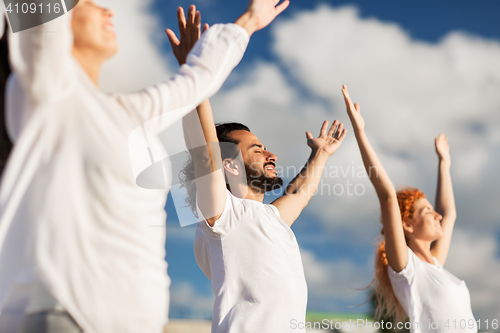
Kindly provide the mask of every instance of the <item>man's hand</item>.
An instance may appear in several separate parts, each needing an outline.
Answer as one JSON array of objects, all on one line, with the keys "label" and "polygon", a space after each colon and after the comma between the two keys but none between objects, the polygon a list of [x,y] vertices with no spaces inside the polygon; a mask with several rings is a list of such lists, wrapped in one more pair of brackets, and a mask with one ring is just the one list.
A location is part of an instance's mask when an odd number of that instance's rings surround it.
[{"label": "man's hand", "polygon": [[250,36],[256,31],[263,29],[268,25],[282,12],[287,8],[290,2],[289,0],[284,0],[281,4],[277,4],[282,0],[250,0],[249,5],[245,13],[240,16],[236,21],[235,24],[242,26],[246,30]]},{"label": "man's hand", "polygon": [[[200,39],[201,33],[201,13],[197,11],[195,6],[191,5],[188,10],[187,19],[185,16],[183,8],[179,7],[177,12],[180,37],[180,41],[172,30],[168,29],[166,31],[168,37],[172,47],[173,52],[179,63],[179,65],[183,65],[186,61],[187,56],[195,44]],[[208,24],[205,24],[203,28],[203,32],[209,28]]]},{"label": "man's hand", "polygon": [[351,100],[346,86],[344,85],[343,84],[342,92],[344,96],[348,115],[349,115],[350,120],[354,129],[357,133],[364,131],[365,126],[365,122],[363,118],[360,113],[360,107],[358,103],[353,104]]},{"label": "man's hand", "polygon": [[442,161],[448,164],[449,165],[451,164],[451,160],[448,142],[448,138],[443,134],[441,134],[436,138],[435,139],[435,143],[436,151],[439,157],[440,161]]},{"label": "man's hand", "polygon": [[305,165],[300,172],[287,186],[284,195],[276,200],[272,204],[279,209],[281,217],[290,227],[301,213],[317,190],[328,159],[340,146],[346,135],[346,129],[343,129],[343,124],[340,124],[336,119],[327,133],[328,121],[325,121],[322,126],[319,137],[315,139],[310,132],[306,132],[309,147],[312,149],[311,155]]},{"label": "man's hand", "polygon": [[327,154],[327,156],[331,156],[340,146],[347,133],[347,129],[343,129],[343,124],[336,120],[335,120],[327,134],[328,122],[329,121],[325,121],[322,126],[319,137],[315,139],[310,132],[306,132],[306,136],[308,140],[307,145],[315,152],[322,153],[322,152]]}]

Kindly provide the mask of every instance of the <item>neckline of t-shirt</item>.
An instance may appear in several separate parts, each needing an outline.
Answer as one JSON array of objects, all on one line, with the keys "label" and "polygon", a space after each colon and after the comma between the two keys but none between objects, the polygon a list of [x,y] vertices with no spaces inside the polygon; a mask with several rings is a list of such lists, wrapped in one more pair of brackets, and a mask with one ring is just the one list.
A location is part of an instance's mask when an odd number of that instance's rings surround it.
[{"label": "neckline of t-shirt", "polygon": [[262,202],[260,202],[256,200],[244,198],[241,198],[236,196],[231,192],[228,190],[227,190],[233,197],[239,199],[239,200],[243,200],[256,203],[258,204],[267,205]]},{"label": "neckline of t-shirt", "polygon": [[443,268],[443,267],[435,256],[432,256],[434,263],[430,263],[423,260],[419,257],[413,251],[410,247],[407,248],[414,254],[416,258],[424,263],[437,268],[439,269]]},{"label": "neckline of t-shirt", "polygon": [[[258,205],[267,206],[274,206],[275,208],[277,207],[271,204],[273,203],[268,204],[251,199],[241,198],[239,198],[235,196],[235,198],[237,198],[241,200],[244,200],[248,202],[252,202]],[[279,215],[278,217],[280,217]]]},{"label": "neckline of t-shirt", "polygon": [[437,258],[433,256],[432,258],[434,262],[434,264],[424,261],[419,258],[421,261],[431,266],[435,267],[439,269],[442,269],[443,268],[441,264],[439,262]]},{"label": "neckline of t-shirt", "polygon": [[[272,205],[272,203],[270,204],[266,204],[262,202],[257,201],[252,199],[241,198],[237,197],[228,190],[227,190],[229,194],[235,198],[240,200],[244,200],[250,202],[254,202],[255,204],[259,204],[265,206],[273,206],[279,211],[276,206]],[[276,215],[273,211],[273,215],[277,217],[281,224],[282,224],[288,228],[291,229],[291,226],[290,226],[282,219],[280,215]]]}]

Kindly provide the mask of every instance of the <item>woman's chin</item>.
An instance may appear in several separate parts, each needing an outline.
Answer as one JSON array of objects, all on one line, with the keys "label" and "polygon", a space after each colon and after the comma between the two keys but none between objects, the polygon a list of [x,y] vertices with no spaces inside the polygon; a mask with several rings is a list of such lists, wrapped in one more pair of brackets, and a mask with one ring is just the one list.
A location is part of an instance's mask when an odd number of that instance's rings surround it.
[{"label": "woman's chin", "polygon": [[107,59],[111,58],[118,53],[119,49],[118,43],[115,40],[114,42],[110,42],[109,45],[107,45],[105,49],[106,57]]},{"label": "woman's chin", "polygon": [[443,233],[442,229],[439,229],[435,237],[434,241],[436,241],[440,239],[441,237],[442,239]]}]

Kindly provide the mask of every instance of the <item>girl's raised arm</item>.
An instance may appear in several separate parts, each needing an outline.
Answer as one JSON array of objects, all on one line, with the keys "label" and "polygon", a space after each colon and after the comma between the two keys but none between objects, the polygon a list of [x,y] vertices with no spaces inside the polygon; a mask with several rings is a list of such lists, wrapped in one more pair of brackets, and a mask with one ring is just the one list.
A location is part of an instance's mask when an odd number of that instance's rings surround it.
[{"label": "girl's raised arm", "polygon": [[444,265],[447,257],[456,218],[456,210],[450,171],[451,161],[449,150],[448,139],[444,134],[440,134],[435,140],[436,151],[439,157],[438,180],[435,207],[436,212],[437,212],[443,216],[441,222],[443,232],[443,236],[435,242],[431,250],[433,256],[437,258],[441,265]]},{"label": "girl's raised arm", "polygon": [[354,130],[365,168],[371,181],[374,186],[380,202],[383,228],[386,242],[386,253],[389,264],[397,273],[406,267],[408,260],[408,253],[398,201],[395,188],[370,143],[365,132],[365,123],[363,118],[360,113],[360,107],[358,103],[353,104],[345,85],[342,90],[345,100],[347,111]]}]

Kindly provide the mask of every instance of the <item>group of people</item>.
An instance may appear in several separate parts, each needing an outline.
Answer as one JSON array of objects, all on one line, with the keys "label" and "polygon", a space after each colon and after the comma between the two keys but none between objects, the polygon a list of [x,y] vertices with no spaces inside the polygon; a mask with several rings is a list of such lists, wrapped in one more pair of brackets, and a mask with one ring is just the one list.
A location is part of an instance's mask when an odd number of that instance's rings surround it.
[{"label": "group of people", "polygon": [[[318,137],[305,133],[312,153],[300,172],[286,187],[283,195],[268,205],[263,203],[265,193],[284,186],[275,169],[276,158],[243,123],[226,123],[215,125],[209,98],[214,95],[243,56],[250,36],[272,22],[289,4],[289,0],[251,0],[247,9],[233,24],[202,25],[200,13],[191,5],[186,13],[178,9],[179,37],[171,29],[166,32],[180,66],[179,73],[167,81],[133,94],[105,94],[98,89],[99,72],[103,63],[118,51],[112,20],[113,11],[99,6],[92,0],[80,0],[73,10],[62,16],[23,32],[9,33],[8,50],[12,72],[6,87],[5,121],[7,132],[14,145],[2,176],[0,195],[0,332],[42,333],[79,332],[113,333],[161,332],[167,321],[169,281],[165,259],[165,233],[149,226],[165,223],[164,206],[169,189],[145,189],[138,186],[131,165],[129,147],[130,133],[149,121],[158,122],[158,130],[164,130],[173,122],[168,119],[175,112],[183,117],[184,137],[191,156],[183,172],[183,183],[189,194],[187,200],[198,219],[194,247],[197,263],[211,281],[215,297],[211,332],[252,333],[306,332],[290,324],[306,320],[307,286],[299,248],[291,226],[315,194],[327,161],[341,145],[346,136],[343,124],[335,120],[331,126],[325,120]],[[409,187],[397,192],[365,135],[365,124],[358,104],[353,104],[345,86],[341,89],[363,160],[380,202],[384,239],[376,253],[375,286],[379,315],[423,324],[413,332],[477,332],[466,284],[444,269],[456,217],[450,170],[451,162],[447,138],[440,134],[435,140],[439,169],[435,209],[420,190]],[[445,321],[472,320],[474,326],[446,328]],[[438,322],[439,328],[429,327],[428,322]]]}]

